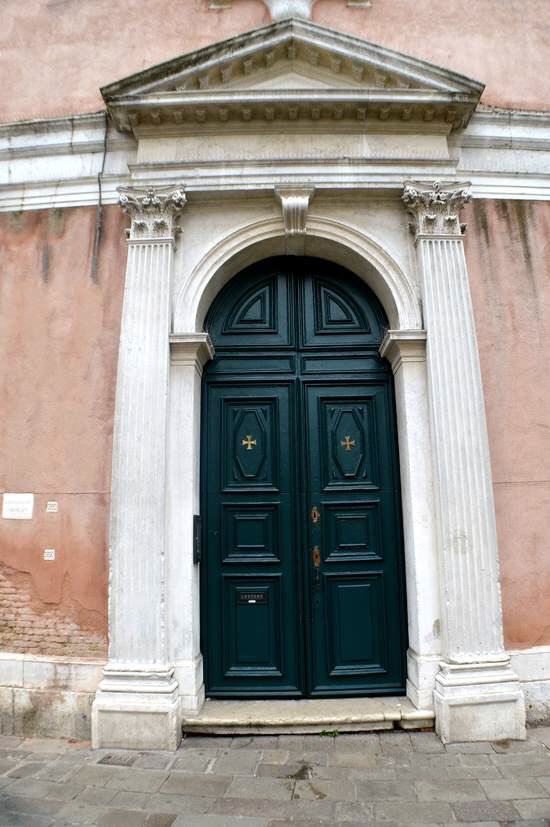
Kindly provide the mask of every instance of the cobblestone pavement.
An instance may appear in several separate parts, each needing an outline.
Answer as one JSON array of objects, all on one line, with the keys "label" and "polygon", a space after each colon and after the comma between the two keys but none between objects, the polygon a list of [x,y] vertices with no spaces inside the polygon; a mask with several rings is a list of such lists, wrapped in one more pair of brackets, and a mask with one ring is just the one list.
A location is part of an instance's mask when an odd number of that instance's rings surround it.
[{"label": "cobblestone pavement", "polygon": [[550,728],[530,729],[528,741],[466,744],[443,747],[433,733],[389,733],[326,736],[188,737],[176,753],[91,750],[89,744],[53,740],[0,737],[0,825],[12,827],[67,827],[71,825],[97,825],[103,827],[308,827],[315,825],[363,825],[377,823],[388,825],[513,825],[550,826]]}]

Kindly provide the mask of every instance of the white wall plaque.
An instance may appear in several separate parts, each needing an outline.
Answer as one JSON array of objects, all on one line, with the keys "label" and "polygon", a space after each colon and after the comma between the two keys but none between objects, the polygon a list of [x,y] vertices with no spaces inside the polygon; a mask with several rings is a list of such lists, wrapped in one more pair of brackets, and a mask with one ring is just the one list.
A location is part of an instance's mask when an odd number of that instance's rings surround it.
[{"label": "white wall plaque", "polygon": [[56,501],[48,501],[46,507],[46,512],[49,513],[58,513],[58,502]]},{"label": "white wall plaque", "polygon": [[5,519],[32,519],[34,504],[34,495],[31,493],[3,493],[2,517]]},{"label": "white wall plaque", "polygon": [[55,549],[44,549],[43,555],[43,559],[46,560],[50,561],[55,559],[56,554]]}]

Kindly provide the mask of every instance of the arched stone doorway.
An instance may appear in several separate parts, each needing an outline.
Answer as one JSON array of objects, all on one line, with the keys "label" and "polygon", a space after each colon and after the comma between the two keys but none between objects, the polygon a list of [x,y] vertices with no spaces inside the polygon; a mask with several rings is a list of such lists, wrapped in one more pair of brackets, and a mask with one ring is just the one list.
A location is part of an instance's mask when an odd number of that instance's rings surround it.
[{"label": "arched stone doorway", "polygon": [[389,322],[377,298],[358,278],[339,266],[318,259],[289,256],[262,260],[235,277],[216,297],[205,322],[217,355],[206,367],[203,396],[202,513],[203,518],[202,613],[202,650],[205,657],[207,694],[216,697],[291,697],[345,695],[399,695],[405,692],[406,634],[401,519],[392,373],[378,351]]}]

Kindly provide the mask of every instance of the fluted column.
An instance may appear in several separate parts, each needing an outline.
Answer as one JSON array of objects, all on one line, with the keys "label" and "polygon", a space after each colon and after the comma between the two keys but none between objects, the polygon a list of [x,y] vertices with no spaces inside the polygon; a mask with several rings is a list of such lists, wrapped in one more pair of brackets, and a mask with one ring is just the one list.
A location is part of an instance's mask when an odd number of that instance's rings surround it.
[{"label": "fluted column", "polygon": [[460,224],[459,211],[469,197],[468,188],[454,184],[443,185],[436,182],[433,187],[406,185],[403,198],[411,217],[416,240],[427,338],[428,385],[438,511],[438,540],[443,654],[444,660],[437,678],[434,699],[437,727],[444,741],[485,739],[525,737],[525,714],[522,692],[503,645],[498,552],[491,470],[483,391],[463,239],[464,226]]},{"label": "fluted column", "polygon": [[118,366],[113,451],[110,545],[109,614],[109,659],[92,709],[94,746],[134,746],[138,748],[174,748],[179,740],[177,680],[168,659],[166,619],[166,470],[168,401],[170,358],[169,348],[172,260],[178,220],[186,201],[182,188],[167,187],[120,189],[120,205],[131,218]]}]

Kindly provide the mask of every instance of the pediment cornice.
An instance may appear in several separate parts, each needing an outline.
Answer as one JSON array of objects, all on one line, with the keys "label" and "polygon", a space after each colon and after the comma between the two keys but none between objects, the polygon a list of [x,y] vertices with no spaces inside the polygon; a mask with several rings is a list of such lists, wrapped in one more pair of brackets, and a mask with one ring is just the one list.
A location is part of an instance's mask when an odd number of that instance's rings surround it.
[{"label": "pediment cornice", "polygon": [[[252,31],[151,68],[103,88],[102,93],[117,128],[126,131],[155,127],[221,127],[229,122],[234,127],[246,129],[249,123],[336,121],[360,123],[366,121],[398,123],[413,121],[448,130],[467,125],[483,90],[482,84],[428,63],[322,27],[303,20],[289,19]],[[303,79],[303,88],[284,88],[284,74]]]}]

